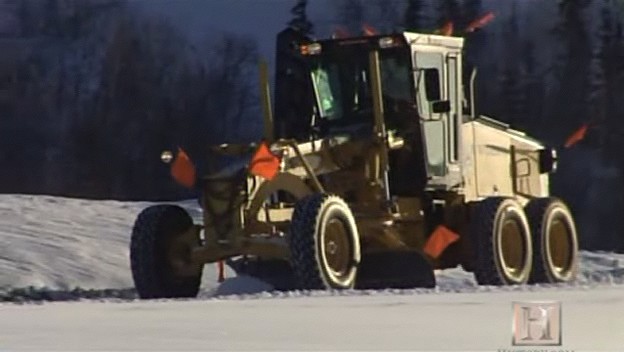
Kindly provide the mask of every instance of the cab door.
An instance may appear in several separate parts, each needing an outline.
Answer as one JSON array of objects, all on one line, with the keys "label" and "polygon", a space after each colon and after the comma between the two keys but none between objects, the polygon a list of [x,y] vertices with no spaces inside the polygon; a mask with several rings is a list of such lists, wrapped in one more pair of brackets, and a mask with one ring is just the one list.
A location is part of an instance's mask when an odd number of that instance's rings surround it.
[{"label": "cab door", "polygon": [[422,133],[425,165],[428,177],[427,188],[431,190],[449,190],[461,185],[461,170],[459,162],[459,118],[458,109],[460,101],[458,75],[459,61],[457,57],[446,52],[438,51],[429,52],[425,51],[415,51],[413,55],[414,59],[416,92]]}]

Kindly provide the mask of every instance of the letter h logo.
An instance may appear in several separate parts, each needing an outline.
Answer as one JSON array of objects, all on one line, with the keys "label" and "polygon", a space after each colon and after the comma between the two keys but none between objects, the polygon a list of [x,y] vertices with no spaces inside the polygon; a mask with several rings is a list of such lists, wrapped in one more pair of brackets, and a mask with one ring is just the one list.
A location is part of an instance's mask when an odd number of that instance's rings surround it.
[{"label": "letter h logo", "polygon": [[513,302],[513,333],[512,346],[561,346],[562,342],[561,335],[561,306],[560,302]]}]

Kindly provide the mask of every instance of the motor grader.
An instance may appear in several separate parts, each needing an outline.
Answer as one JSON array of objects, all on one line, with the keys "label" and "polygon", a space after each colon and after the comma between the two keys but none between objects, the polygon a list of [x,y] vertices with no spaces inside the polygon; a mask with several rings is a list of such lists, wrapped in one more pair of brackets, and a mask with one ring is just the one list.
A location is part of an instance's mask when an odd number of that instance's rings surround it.
[{"label": "motor grader", "polygon": [[283,289],[334,289],[435,287],[435,270],[460,266],[473,274],[479,285],[514,285],[545,282],[567,282],[576,278],[578,262],[578,241],[574,220],[564,201],[549,195],[549,174],[556,170],[556,151],[501,122],[476,113],[474,94],[475,69],[465,76],[463,60],[464,38],[407,32],[314,40],[288,28],[277,36],[274,98],[272,102],[266,64],[260,66],[264,117],[264,139],[258,143],[217,145],[206,149],[214,170],[196,173],[193,163],[184,151],[162,153],[177,182],[197,190],[203,211],[203,224],[195,224],[184,208],[169,204],[149,206],[138,215],[132,231],[130,258],[135,286],[141,298],[190,297],[197,295],[205,263],[226,262],[239,273],[257,276]]}]

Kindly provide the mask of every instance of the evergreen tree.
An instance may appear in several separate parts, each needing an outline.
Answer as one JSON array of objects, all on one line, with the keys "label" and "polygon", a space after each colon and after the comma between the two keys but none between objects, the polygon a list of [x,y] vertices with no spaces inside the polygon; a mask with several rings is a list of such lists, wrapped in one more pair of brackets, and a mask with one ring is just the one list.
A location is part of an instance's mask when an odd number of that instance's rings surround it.
[{"label": "evergreen tree", "polygon": [[[553,33],[553,47],[556,51],[553,68],[555,82],[546,99],[546,106],[542,121],[543,139],[555,145],[561,145],[572,132],[588,122],[591,118],[588,106],[589,69],[591,62],[592,50],[590,30],[591,25],[587,15],[591,2],[586,0],[562,0],[557,3],[557,17]],[[565,198],[573,213],[581,213],[586,212],[589,193],[578,189],[588,188],[591,183],[591,176],[587,171],[586,165],[590,160],[582,160],[583,154],[582,149],[576,148],[562,155],[561,172],[554,175],[551,180],[551,193]]]},{"label": "evergreen tree", "polygon": [[461,4],[461,12],[463,20],[462,29],[469,23],[475,20],[479,17],[483,15],[482,10],[483,12],[482,0],[464,0]]},{"label": "evergreen tree", "polygon": [[348,30],[351,35],[358,35],[362,32],[362,27],[366,20],[366,13],[365,8],[361,0],[341,0],[338,4],[338,16],[337,21],[342,25]]},{"label": "evergreen tree", "polygon": [[[479,60],[481,54],[486,46],[486,40],[487,34],[480,30],[479,31],[471,33],[466,37],[467,39],[465,43],[465,54],[464,59],[468,67],[469,66],[475,66],[482,60]],[[462,7],[461,11],[463,20],[459,29],[463,31],[470,22],[474,21],[483,15],[482,4],[482,0],[466,0],[462,2]]]},{"label": "evergreen tree", "polygon": [[61,33],[61,15],[59,7],[59,0],[46,0],[44,7],[43,29],[45,34],[53,36],[59,36]]},{"label": "evergreen tree", "polygon": [[413,31],[429,31],[433,29],[430,25],[428,18],[426,14],[426,2],[423,0],[408,0],[407,6],[405,10],[404,16],[403,25],[406,30]]},{"label": "evergreen tree", "polygon": [[[551,133],[550,140],[562,141],[566,138],[570,131],[588,120],[589,113],[587,105],[589,81],[589,70],[592,53],[592,47],[586,15],[590,2],[585,0],[562,0],[558,6],[558,20],[555,25],[554,31],[555,39],[559,45],[555,59],[554,69],[557,86],[548,100],[548,106],[543,127]],[[561,121],[565,121],[566,128],[562,128]]]},{"label": "evergreen tree", "polygon": [[501,75],[499,78],[501,95],[499,111],[500,117],[517,126],[521,121],[525,113],[526,101],[525,92],[523,88],[523,77],[521,67],[521,59],[522,55],[521,51],[517,7],[515,3],[512,6],[512,12],[509,19],[509,23],[505,25],[503,32],[502,39],[505,44],[505,48],[503,64]]},{"label": "evergreen tree", "polygon": [[537,70],[538,64],[536,56],[536,47],[532,37],[523,41],[522,48],[521,64],[524,75],[523,82],[524,97],[526,98],[523,119],[524,125],[529,133],[541,139],[543,131],[540,127],[541,120],[543,115],[543,110],[545,90],[543,78]]},{"label": "evergreen tree", "polygon": [[18,3],[16,12],[16,16],[18,21],[19,33],[20,37],[30,37],[36,32],[37,22],[36,16],[34,12],[34,6],[30,0],[23,0]]},{"label": "evergreen tree", "polygon": [[458,0],[446,0],[442,1],[435,1],[436,5],[435,9],[436,15],[435,25],[436,29],[441,28],[444,24],[448,22],[452,22],[455,29],[458,30],[463,27],[464,23],[462,17],[461,8]]},{"label": "evergreen tree", "polygon": [[[606,75],[609,70],[610,61],[606,54],[610,54],[613,39],[612,20],[607,8],[602,8],[600,15],[600,23],[597,35],[596,42],[593,46],[589,69],[588,103],[593,122],[598,123],[600,127],[608,116],[608,103],[606,100],[608,92],[606,91],[608,83],[613,82]],[[594,133],[598,130],[594,128]]]},{"label": "evergreen tree", "polygon": [[[600,12],[600,26],[598,31],[597,42],[592,59],[589,99],[590,111],[598,126],[592,130],[597,136],[589,140],[591,145],[599,144],[603,158],[610,165],[617,167],[624,176],[624,157],[621,152],[624,147],[624,121],[621,116],[624,111],[623,97],[624,81],[624,44],[622,34],[622,20],[617,14],[618,10],[613,2],[604,0]],[[622,206],[623,197],[606,197],[600,203],[598,207],[602,208],[602,213],[607,215],[606,221],[597,221],[596,232],[602,234],[600,243],[608,249],[624,249],[623,235],[624,223],[618,213],[612,210]]]},{"label": "evergreen tree", "polygon": [[383,32],[391,32],[402,26],[401,20],[401,16],[399,14],[399,10],[397,6],[397,2],[392,0],[376,0],[375,4],[376,12],[375,25]]},{"label": "evergreen tree", "polygon": [[617,14],[616,4],[605,1],[601,9],[600,18],[600,26],[596,46],[592,60],[590,81],[589,102],[596,126],[594,130],[598,137],[589,141],[597,140],[598,144],[607,160],[620,166],[624,171],[624,158],[620,152],[624,146],[624,121],[621,117],[624,112],[624,66],[624,37],[622,31],[622,19]]},{"label": "evergreen tree", "polygon": [[297,2],[291,10],[293,17],[289,22],[288,25],[306,35],[310,35],[314,33],[313,28],[313,24],[308,20],[306,11],[307,5],[307,0],[297,0]]}]

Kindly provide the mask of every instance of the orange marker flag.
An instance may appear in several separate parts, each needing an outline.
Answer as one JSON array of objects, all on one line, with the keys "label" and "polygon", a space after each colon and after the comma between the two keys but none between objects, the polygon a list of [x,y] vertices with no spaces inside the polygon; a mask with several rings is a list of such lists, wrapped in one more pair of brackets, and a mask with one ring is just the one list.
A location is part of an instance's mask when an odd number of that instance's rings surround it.
[{"label": "orange marker flag", "polygon": [[281,161],[279,157],[275,156],[270,150],[266,143],[261,143],[256,152],[250,161],[249,170],[251,174],[263,177],[268,180],[273,179],[277,174],[279,170],[279,166]]},{"label": "orange marker flag", "polygon": [[218,279],[216,280],[220,283],[222,283],[225,279],[224,267],[224,263],[223,260],[219,260],[217,263]]},{"label": "orange marker flag", "polygon": [[582,126],[569,136],[564,145],[565,148],[569,148],[584,139],[587,132],[589,125],[587,124],[582,125]]},{"label": "orange marker flag", "polygon": [[428,255],[433,258],[438,258],[444,251],[447,247],[458,240],[460,236],[446,227],[442,225],[437,227],[429,238],[424,248],[424,252]]},{"label": "orange marker flag", "polygon": [[493,20],[495,16],[493,12],[490,11],[481,17],[475,20],[469,24],[465,30],[465,32],[474,32],[474,31],[483,27]]},{"label": "orange marker flag", "polygon": [[195,184],[196,180],[196,172],[195,167],[192,162],[190,158],[182,148],[178,147],[178,152],[174,162],[172,163],[170,171],[172,176],[177,183],[183,186],[188,188],[192,188]]},{"label": "orange marker flag", "polygon": [[454,26],[452,21],[447,21],[439,31],[438,31],[440,35],[448,36],[452,36],[454,30]]},{"label": "orange marker flag", "polygon": [[377,30],[373,27],[367,24],[364,24],[363,27],[363,31],[365,36],[373,36],[378,34]]},{"label": "orange marker flag", "polygon": [[338,39],[342,38],[346,38],[350,37],[350,33],[343,27],[340,26],[336,27],[332,35],[332,37]]}]

